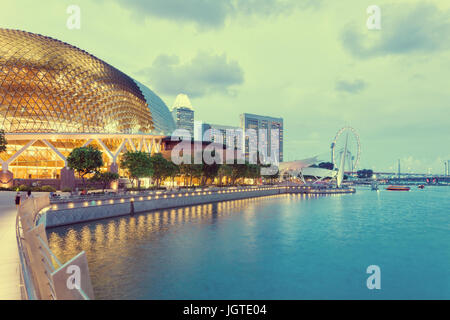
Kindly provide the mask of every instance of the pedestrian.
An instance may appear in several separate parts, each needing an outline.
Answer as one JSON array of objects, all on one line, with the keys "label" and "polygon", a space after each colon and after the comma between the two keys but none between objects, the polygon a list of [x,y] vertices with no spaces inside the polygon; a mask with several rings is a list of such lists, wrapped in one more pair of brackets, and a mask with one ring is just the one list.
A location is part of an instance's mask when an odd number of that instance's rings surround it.
[{"label": "pedestrian", "polygon": [[18,208],[19,204],[20,206],[21,197],[20,192],[17,192],[15,199],[16,208]]},{"label": "pedestrian", "polygon": [[29,191],[28,189],[27,194],[27,199],[32,198],[33,197],[30,189]]}]

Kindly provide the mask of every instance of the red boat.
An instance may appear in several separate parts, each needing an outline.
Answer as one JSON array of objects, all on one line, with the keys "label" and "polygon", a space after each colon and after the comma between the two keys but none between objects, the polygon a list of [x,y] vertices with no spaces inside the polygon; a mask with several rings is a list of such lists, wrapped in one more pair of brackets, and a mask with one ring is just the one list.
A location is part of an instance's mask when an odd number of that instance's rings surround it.
[{"label": "red boat", "polygon": [[387,186],[386,190],[393,191],[410,191],[410,187],[402,186],[394,186],[392,185],[388,187]]}]

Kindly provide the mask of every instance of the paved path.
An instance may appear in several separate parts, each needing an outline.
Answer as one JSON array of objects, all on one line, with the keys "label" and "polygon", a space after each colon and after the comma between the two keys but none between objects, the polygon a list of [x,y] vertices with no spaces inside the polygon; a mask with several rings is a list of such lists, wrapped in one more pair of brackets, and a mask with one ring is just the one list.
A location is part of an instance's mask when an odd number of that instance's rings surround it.
[{"label": "paved path", "polygon": [[16,208],[14,202],[16,192],[8,191],[0,191],[0,300],[11,299],[21,299],[20,286],[19,259],[16,238],[15,223],[16,225]]}]

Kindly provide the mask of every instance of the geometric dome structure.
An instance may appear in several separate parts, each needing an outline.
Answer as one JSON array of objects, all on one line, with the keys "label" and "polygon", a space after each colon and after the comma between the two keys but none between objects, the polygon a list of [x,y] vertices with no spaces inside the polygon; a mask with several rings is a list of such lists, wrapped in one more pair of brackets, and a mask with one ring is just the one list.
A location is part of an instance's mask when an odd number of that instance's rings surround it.
[{"label": "geometric dome structure", "polygon": [[52,38],[27,32],[0,28],[0,129],[4,129],[6,133],[52,133],[150,133],[154,127],[151,112],[144,96],[133,79],[105,62],[82,50],[66,43]]},{"label": "geometric dome structure", "polygon": [[50,184],[57,188],[74,187],[80,182],[74,177],[74,172],[68,166],[68,157],[74,148],[92,146],[102,151],[104,165],[101,169],[125,175],[125,170],[120,165],[124,153],[131,151],[141,151],[152,154],[164,151],[164,137],[172,133],[175,128],[175,123],[169,110],[162,100],[152,91],[117,69],[92,55],[67,43],[48,37],[23,31],[0,28],[0,129],[4,130],[7,143],[6,150],[0,153],[0,187],[9,187],[21,184]]},{"label": "geometric dome structure", "polygon": [[148,87],[137,81],[135,81],[140,89],[145,98],[152,115],[152,117],[154,128],[152,131],[153,134],[162,135],[171,135],[176,128],[174,120],[171,113],[169,109],[162,99],[150,89]]}]

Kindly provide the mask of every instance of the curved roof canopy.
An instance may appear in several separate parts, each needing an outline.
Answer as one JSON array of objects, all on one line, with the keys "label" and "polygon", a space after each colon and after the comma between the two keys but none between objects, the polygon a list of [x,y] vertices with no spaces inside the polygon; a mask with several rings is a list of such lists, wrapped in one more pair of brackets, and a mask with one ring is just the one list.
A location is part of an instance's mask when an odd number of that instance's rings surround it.
[{"label": "curved roof canopy", "polygon": [[279,170],[282,171],[298,171],[302,169],[310,166],[318,162],[317,157],[314,157],[301,160],[297,160],[288,162],[281,162],[279,165]]}]

